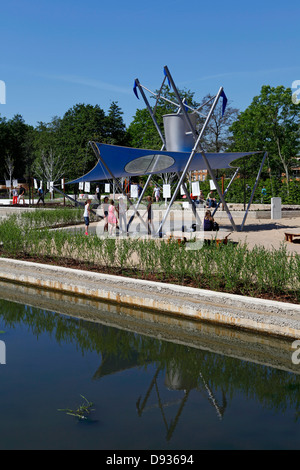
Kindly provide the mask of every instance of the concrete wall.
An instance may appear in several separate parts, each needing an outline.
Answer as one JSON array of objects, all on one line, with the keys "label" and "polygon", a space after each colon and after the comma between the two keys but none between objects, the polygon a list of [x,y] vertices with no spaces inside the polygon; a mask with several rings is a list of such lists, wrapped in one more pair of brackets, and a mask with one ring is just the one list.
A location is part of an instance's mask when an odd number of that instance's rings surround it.
[{"label": "concrete wall", "polygon": [[300,339],[300,305],[286,303],[228,294],[199,289],[109,275],[21,261],[4,258],[0,258],[0,279],[20,284],[48,289],[62,293],[66,293],[85,297],[90,299],[107,301],[119,305],[157,312],[174,317],[185,318],[191,321],[203,321],[230,327],[239,328],[254,332],[280,336],[288,338]]}]

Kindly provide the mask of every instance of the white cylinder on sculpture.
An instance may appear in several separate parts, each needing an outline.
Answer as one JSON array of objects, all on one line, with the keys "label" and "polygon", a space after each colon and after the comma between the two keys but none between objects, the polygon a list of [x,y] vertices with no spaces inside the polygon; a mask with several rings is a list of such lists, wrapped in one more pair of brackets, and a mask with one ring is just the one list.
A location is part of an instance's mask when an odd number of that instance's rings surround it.
[{"label": "white cylinder on sculpture", "polygon": [[[189,152],[193,149],[195,141],[192,134],[190,129],[185,120],[183,114],[168,114],[163,116],[164,129],[165,133],[166,145],[166,151],[183,152]],[[194,129],[195,128],[198,115],[195,113],[188,114],[188,115],[192,125]]]}]

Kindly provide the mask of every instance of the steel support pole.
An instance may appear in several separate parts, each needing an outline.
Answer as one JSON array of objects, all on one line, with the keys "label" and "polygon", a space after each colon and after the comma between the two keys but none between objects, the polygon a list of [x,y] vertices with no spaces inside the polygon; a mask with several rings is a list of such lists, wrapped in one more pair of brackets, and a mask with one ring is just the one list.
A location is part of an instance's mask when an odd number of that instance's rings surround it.
[{"label": "steel support pole", "polygon": [[168,77],[171,84],[174,92],[180,104],[181,109],[186,122],[190,129],[196,142],[188,164],[190,164],[191,161],[198,148],[205,162],[208,171],[212,179],[217,190],[218,194],[225,209],[229,218],[231,224],[233,228],[233,230],[237,231],[237,229],[221,190],[218,185],[217,180],[211,168],[207,158],[203,150],[200,145],[200,141],[210,119],[220,97],[223,90],[222,86],[219,90],[216,96],[199,135],[197,136],[196,130],[193,127],[181,99],[171,75],[166,65],[164,68],[165,72]]},{"label": "steel support pole", "polygon": [[[199,146],[200,141],[202,137],[214,110],[216,106],[223,89],[222,86],[220,89],[214,100],[213,104],[208,114],[204,124],[198,137],[196,131],[193,127],[183,104],[180,97],[169,71],[167,67],[165,67],[165,71],[169,79],[175,94],[180,104],[181,109],[184,117],[192,133],[195,140],[195,144],[193,149],[189,157],[178,184],[172,197],[168,208],[159,228],[158,233],[160,233],[167,217],[171,207],[177,195],[179,189],[185,177],[191,162]],[[200,148],[201,154],[206,164],[208,170],[214,182],[221,200],[225,207],[234,230],[236,230],[236,227],[218,184],[207,159],[202,149]]]},{"label": "steel support pole", "polygon": [[135,82],[144,100],[148,110],[156,128],[165,148],[165,139],[158,124],[156,120],[153,112],[151,107],[150,106],[143,90],[138,79],[136,79]]},{"label": "steel support pole", "polygon": [[208,114],[205,122],[198,137],[196,132],[191,123],[188,115],[177,90],[175,84],[167,67],[165,67],[165,72],[168,77],[177,98],[180,104],[181,109],[185,118],[186,122],[190,128],[196,142],[194,149],[198,148],[204,160],[209,173],[214,183],[222,203],[227,213],[232,226],[235,231],[237,230],[234,222],[228,207],[217,182],[217,180],[211,168],[207,158],[203,150],[200,145],[200,140],[215,108],[223,90],[222,86],[218,92],[215,98],[210,110]]},{"label": "steel support pole", "polygon": [[153,110],[153,114],[155,115],[157,106],[158,104],[158,102],[161,96],[161,91],[162,93],[163,88],[166,78],[166,76],[165,76],[161,85],[160,89],[156,98],[156,102]]},{"label": "steel support pole", "polygon": [[268,154],[269,153],[265,152],[258,172],[254,186],[251,194],[250,199],[245,213],[240,229],[241,232],[243,230],[244,226],[248,213],[249,209],[253,199],[256,188],[258,184],[259,179],[264,165],[265,160]]},{"label": "steel support pole", "polygon": [[[165,140],[163,135],[155,118],[154,114],[145,94],[143,89],[138,79],[136,79],[135,82],[143,98],[150,115],[161,139],[163,144],[161,149],[162,151],[165,147]],[[150,174],[147,179],[146,183],[139,198],[138,199],[137,204],[134,206],[137,210],[144,196],[146,190],[151,180],[152,176],[152,174]],[[130,226],[131,222],[128,222],[128,227]]]},{"label": "steel support pole", "polygon": [[[135,79],[135,82],[139,90],[148,110],[154,124],[162,141],[162,146],[161,150],[166,149],[166,143],[165,138],[158,124],[154,114],[146,96],[142,87],[138,79]],[[196,208],[185,185],[185,183],[182,184],[182,185],[189,202],[190,203],[192,207],[193,213],[198,223],[202,223],[201,222],[197,213]],[[152,175],[149,175],[147,181],[139,198],[136,207],[137,209],[139,205],[149,184],[152,177]],[[166,76],[165,77],[163,83],[164,83]]]}]

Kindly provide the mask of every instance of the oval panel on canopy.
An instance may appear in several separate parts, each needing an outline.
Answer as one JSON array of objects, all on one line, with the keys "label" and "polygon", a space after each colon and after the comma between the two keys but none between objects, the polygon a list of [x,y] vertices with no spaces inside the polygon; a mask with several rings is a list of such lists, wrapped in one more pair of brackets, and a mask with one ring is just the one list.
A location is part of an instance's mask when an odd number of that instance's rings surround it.
[{"label": "oval panel on canopy", "polygon": [[135,174],[139,175],[142,174],[146,174],[154,172],[159,172],[167,169],[173,165],[175,161],[173,158],[167,155],[157,154],[152,155],[146,155],[135,159],[130,161],[125,167],[125,171],[129,174]]}]

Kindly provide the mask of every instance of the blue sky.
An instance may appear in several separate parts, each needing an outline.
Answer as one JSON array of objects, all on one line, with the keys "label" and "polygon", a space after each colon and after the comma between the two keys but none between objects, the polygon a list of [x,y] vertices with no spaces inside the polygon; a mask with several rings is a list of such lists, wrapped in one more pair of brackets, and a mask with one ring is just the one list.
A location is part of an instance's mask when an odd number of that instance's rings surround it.
[{"label": "blue sky", "polygon": [[284,1],[254,0],[250,3],[232,0],[210,2],[199,0],[154,0],[147,2],[132,0],[87,0],[83,1],[73,0],[11,0],[1,3],[0,22],[0,79],[6,84],[6,104],[0,104],[0,115],[9,119],[18,113],[22,115],[26,123],[36,125],[38,121],[50,122],[54,116],[61,116],[76,103],[98,104],[106,113],[112,101],[117,101],[122,110],[125,123],[130,123],[137,109],[144,106],[144,102],[136,98],[132,91],[135,78],[152,91],[159,88],[163,79],[163,67],[167,65],[178,88],[186,88],[195,92],[195,99],[200,100],[208,93],[215,94],[222,85],[233,107],[243,110],[250,104],[254,96],[259,94],[262,85],[291,87],[293,82],[300,79],[299,45],[300,41],[300,6],[298,1]]}]

